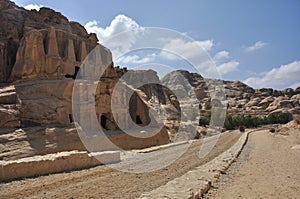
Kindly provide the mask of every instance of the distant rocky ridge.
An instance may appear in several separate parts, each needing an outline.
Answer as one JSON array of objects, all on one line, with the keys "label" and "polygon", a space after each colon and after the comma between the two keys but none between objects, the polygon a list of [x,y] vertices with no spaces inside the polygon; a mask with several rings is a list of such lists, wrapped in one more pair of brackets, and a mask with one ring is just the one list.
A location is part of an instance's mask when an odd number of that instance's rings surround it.
[{"label": "distant rocky ridge", "polygon": [[[262,116],[267,115],[273,112],[286,111],[290,112],[292,114],[300,114],[300,87],[295,89],[289,88],[280,91],[269,88],[255,89],[239,81],[226,81],[220,80],[224,86],[224,89],[228,106],[228,112],[232,114],[239,114],[262,115]],[[211,101],[212,96],[210,96],[209,84],[211,80],[203,78],[202,76],[196,73],[191,73],[187,71],[179,70],[180,71],[175,71],[167,75],[162,79],[162,83],[177,93],[180,93],[179,97],[183,97],[182,101],[188,104],[198,103],[200,102],[203,106],[207,101]],[[193,102],[187,96],[192,96],[194,95],[197,100]]]}]

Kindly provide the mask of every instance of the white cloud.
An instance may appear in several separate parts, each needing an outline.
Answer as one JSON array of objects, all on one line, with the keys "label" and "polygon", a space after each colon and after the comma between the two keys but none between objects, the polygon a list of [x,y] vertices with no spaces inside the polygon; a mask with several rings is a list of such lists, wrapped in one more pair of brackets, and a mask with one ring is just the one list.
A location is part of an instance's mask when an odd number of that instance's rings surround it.
[{"label": "white cloud", "polygon": [[[150,30],[141,26],[131,18],[121,14],[117,15],[111,22],[110,25],[104,28],[99,26],[96,20],[86,23],[85,27],[89,33],[96,33],[100,42],[111,50],[114,58],[119,62],[127,64],[138,64],[153,61],[153,58],[146,54],[144,56],[138,55],[125,55],[133,50],[143,48],[143,46],[155,46],[159,49],[165,50],[158,54],[157,58],[161,58],[169,60],[177,60],[182,58],[173,55],[173,53],[178,55],[187,59],[198,57],[204,52],[199,52],[201,48],[208,52],[213,46],[213,40],[195,41],[189,40],[183,35],[179,36],[180,32],[175,38],[173,33],[171,34],[164,29],[161,29],[161,32],[150,29]],[[163,38],[159,37],[158,33],[162,34]],[[149,40],[141,39],[144,37],[149,38]],[[171,53],[167,53],[168,50]],[[154,34],[150,33],[154,32]]]},{"label": "white cloud", "polygon": [[254,44],[250,46],[245,48],[245,51],[248,52],[252,52],[262,48],[267,45],[267,43],[260,41],[259,41]]},{"label": "white cloud", "polygon": [[[122,14],[118,14],[111,22],[110,25],[104,28],[100,27],[96,21],[92,21],[88,22],[85,26],[86,30],[90,33],[96,33],[101,44],[102,43],[108,40],[109,40],[109,46],[106,46],[111,49],[114,57],[116,58],[121,56],[125,53],[129,51],[129,50],[135,42],[136,40],[136,36],[134,31],[142,31],[145,29],[144,28],[140,26],[132,19]],[[118,34],[121,33],[123,34]]]},{"label": "white cloud", "polygon": [[214,55],[213,59],[217,65],[217,69],[220,75],[225,75],[227,74],[238,70],[238,67],[240,63],[234,60],[229,61],[225,62],[225,60],[229,58],[229,52],[224,50],[215,54],[215,57]]},{"label": "white cloud", "polygon": [[[120,14],[115,17],[107,27],[100,27],[97,21],[91,21],[86,23],[85,27],[89,33],[96,33],[100,42],[112,51],[114,62],[119,65],[126,65],[131,66],[153,62],[163,62],[167,63],[175,61],[181,61],[182,59],[186,59],[200,71],[203,76],[213,78],[219,78],[219,74],[223,75],[238,70],[239,61],[228,61],[224,63],[229,57],[229,52],[224,50],[219,52],[214,56],[213,60],[218,63],[217,67],[207,53],[213,48],[214,44],[213,40],[204,40],[200,41],[188,39],[185,33],[174,34],[174,32],[169,32],[164,29],[156,29],[154,30],[145,28],[141,26],[134,20],[127,16]],[[155,56],[142,51],[144,46],[155,46],[155,48],[159,50]],[[141,49],[142,53],[139,53]]]},{"label": "white cloud", "polygon": [[274,68],[268,72],[264,72],[260,74],[260,77],[251,77],[245,80],[244,82],[249,85],[253,87],[258,88],[269,87],[283,89],[281,88],[286,88],[291,86],[295,87],[297,83],[297,85],[299,85],[300,69],[300,61],[295,61],[286,65],[283,65],[278,68]]},{"label": "white cloud", "polygon": [[231,62],[224,63],[218,66],[217,65],[217,69],[221,75],[223,75],[227,74],[231,72],[237,71],[238,70],[238,66],[240,63],[236,61],[229,61]]},{"label": "white cloud", "polygon": [[30,4],[23,7],[27,10],[35,10],[39,11],[41,7],[42,9],[43,5]]},{"label": "white cloud", "polygon": [[229,57],[229,52],[224,50],[222,51],[221,51],[215,54],[214,58],[212,58],[216,61],[219,61],[224,59],[228,59]]},{"label": "white cloud", "polygon": [[147,63],[152,61],[154,57],[155,56],[151,55],[141,58],[140,56],[136,55],[128,55],[130,56],[125,56],[120,58],[120,59],[117,60],[118,63],[131,64],[142,64]]},{"label": "white cloud", "polygon": [[[199,52],[199,47],[201,50],[201,48],[205,51],[210,51],[213,46],[213,41],[211,40],[197,41],[185,41],[181,39],[173,39],[163,46],[163,49],[172,53],[182,56],[182,57],[187,59],[192,58],[199,56],[202,52]],[[180,59],[180,58],[172,54],[164,52],[163,53],[162,51],[161,56],[167,59],[172,60]]]},{"label": "white cloud", "polygon": [[85,27],[89,33],[92,32],[96,33],[98,36],[100,41],[104,42],[103,41],[112,37],[113,36],[118,34],[122,32],[139,29],[141,28],[134,20],[122,14],[118,14],[111,22],[110,25],[105,28],[99,27],[97,22],[95,21],[91,21],[86,24]]}]

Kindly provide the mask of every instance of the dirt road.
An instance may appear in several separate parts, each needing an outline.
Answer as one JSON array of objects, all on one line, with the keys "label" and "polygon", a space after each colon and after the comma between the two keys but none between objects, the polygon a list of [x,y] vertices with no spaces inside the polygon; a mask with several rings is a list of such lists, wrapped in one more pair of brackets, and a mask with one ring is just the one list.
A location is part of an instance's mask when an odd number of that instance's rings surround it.
[{"label": "dirt road", "polygon": [[291,130],[288,136],[270,134],[268,131],[261,131],[255,132],[249,135],[249,140],[237,161],[231,166],[226,175],[221,178],[219,183],[214,186],[204,198],[229,199],[242,198],[257,199],[255,198],[270,199],[298,199],[300,195],[300,135],[299,130]]},{"label": "dirt road", "polygon": [[[174,163],[160,170],[152,172],[138,174],[121,172],[104,166],[100,166],[85,170],[68,173],[57,174],[7,183],[3,184],[0,184],[0,198],[24,198],[28,197],[33,198],[134,198],[139,196],[144,192],[150,191],[158,187],[196,167],[211,160],[232,146],[237,141],[240,136],[240,132],[231,132],[229,133],[222,134],[213,150],[205,157],[201,159],[198,158],[198,154],[201,146],[202,140],[197,141],[192,144],[184,155],[183,155]],[[169,153],[174,153],[174,151],[169,149],[164,149],[169,151],[163,155],[165,156],[157,156],[156,159],[166,159]],[[148,166],[150,162],[139,162],[139,167]]]}]

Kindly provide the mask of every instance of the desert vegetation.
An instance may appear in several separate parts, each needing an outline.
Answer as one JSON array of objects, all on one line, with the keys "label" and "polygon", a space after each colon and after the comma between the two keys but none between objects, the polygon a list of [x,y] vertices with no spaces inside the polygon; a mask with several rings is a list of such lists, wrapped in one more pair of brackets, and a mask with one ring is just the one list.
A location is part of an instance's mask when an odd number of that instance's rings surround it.
[{"label": "desert vegetation", "polygon": [[[243,126],[247,128],[255,128],[262,125],[275,124],[285,124],[291,121],[293,118],[291,114],[287,112],[279,112],[275,113],[272,113],[266,116],[257,116],[248,114],[248,115],[241,114],[239,115],[235,115],[227,114],[225,119],[224,128],[227,130],[233,130],[238,128],[241,126]],[[201,114],[199,121],[199,126],[205,126],[209,125],[211,117],[211,111],[209,110],[203,110],[202,109]]]}]

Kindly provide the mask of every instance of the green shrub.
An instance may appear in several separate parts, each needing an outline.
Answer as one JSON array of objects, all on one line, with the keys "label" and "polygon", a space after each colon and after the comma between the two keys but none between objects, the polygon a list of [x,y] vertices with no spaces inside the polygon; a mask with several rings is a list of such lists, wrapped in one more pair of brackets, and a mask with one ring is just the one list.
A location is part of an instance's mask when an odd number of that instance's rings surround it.
[{"label": "green shrub", "polygon": [[269,131],[269,132],[274,133],[275,133],[275,128],[271,128]]},{"label": "green shrub", "polygon": [[259,123],[260,118],[251,116],[252,115],[248,115],[244,117],[243,124],[244,125],[248,128],[254,127],[258,127],[258,126],[260,122]]},{"label": "green shrub", "polygon": [[203,112],[203,116],[209,119],[210,121],[211,117],[211,110],[205,110],[207,111]]},{"label": "green shrub", "polygon": [[233,123],[233,119],[231,115],[227,115],[225,120],[224,127],[228,130],[234,130],[235,129],[235,125]]},{"label": "green shrub", "polygon": [[210,119],[204,116],[201,116],[199,120],[199,126],[205,126],[209,125]]},{"label": "green shrub", "polygon": [[233,123],[235,127],[237,127],[241,125],[244,125],[244,117],[240,115],[237,115],[233,117]]},{"label": "green shrub", "polygon": [[267,117],[269,124],[285,124],[291,121],[292,119],[292,117],[290,113],[286,112],[280,112],[278,113],[273,113],[271,114]]},{"label": "green shrub", "polygon": [[266,117],[259,117],[248,115],[247,116],[241,115],[227,115],[225,120],[224,127],[228,130],[232,130],[237,128],[240,126],[244,126],[248,128],[255,128],[259,126],[259,125],[276,124],[285,124],[291,121],[293,117],[292,117],[290,113],[281,112],[279,113],[273,113]]}]

